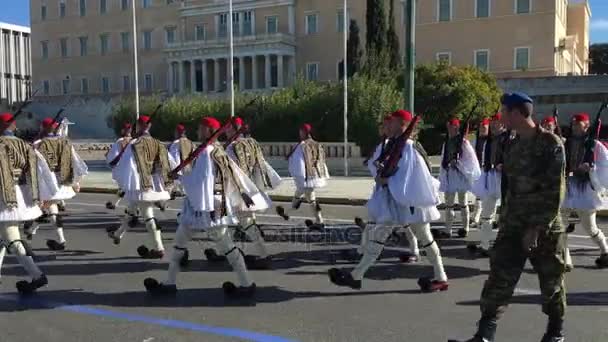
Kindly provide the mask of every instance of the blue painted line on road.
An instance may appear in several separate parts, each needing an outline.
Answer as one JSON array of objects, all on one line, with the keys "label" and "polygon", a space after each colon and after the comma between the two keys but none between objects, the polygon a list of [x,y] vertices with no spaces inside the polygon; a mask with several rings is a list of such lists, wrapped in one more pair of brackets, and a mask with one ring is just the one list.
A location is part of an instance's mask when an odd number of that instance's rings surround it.
[{"label": "blue painted line on road", "polygon": [[0,300],[26,303],[34,306],[43,307],[66,311],[81,314],[117,319],[132,322],[136,322],[190,331],[217,335],[225,337],[237,338],[248,341],[261,342],[298,342],[295,340],[289,339],[278,336],[270,335],[236,328],[218,327],[211,326],[190,322],[168,319],[164,319],[156,317],[115,311],[79,305],[69,305],[43,300],[38,297],[29,298],[24,300],[18,296],[8,295],[0,295]]}]

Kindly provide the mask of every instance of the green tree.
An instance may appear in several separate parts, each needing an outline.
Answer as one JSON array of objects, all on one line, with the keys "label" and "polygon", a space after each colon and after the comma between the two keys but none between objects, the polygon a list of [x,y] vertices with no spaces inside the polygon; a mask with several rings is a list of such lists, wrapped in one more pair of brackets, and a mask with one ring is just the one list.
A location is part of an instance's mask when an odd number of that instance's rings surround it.
[{"label": "green tree", "polygon": [[394,70],[399,68],[401,64],[400,55],[399,39],[397,35],[395,27],[394,8],[394,0],[389,0],[390,4],[389,11],[389,26],[387,32],[387,45],[388,50],[389,64],[390,68]]},{"label": "green tree", "polygon": [[604,43],[605,44],[591,44],[589,51],[589,56],[590,60],[589,71],[590,74],[608,74],[608,44]]},{"label": "green tree", "polygon": [[361,70],[362,64],[362,51],[360,41],[360,30],[356,21],[357,20],[350,20],[349,31],[349,35],[347,43],[347,58],[348,76],[351,77],[355,74]]},{"label": "green tree", "polygon": [[387,43],[387,33],[386,12],[384,6],[384,0],[367,0],[366,15],[366,50],[368,58],[372,59],[380,56],[386,51]]}]

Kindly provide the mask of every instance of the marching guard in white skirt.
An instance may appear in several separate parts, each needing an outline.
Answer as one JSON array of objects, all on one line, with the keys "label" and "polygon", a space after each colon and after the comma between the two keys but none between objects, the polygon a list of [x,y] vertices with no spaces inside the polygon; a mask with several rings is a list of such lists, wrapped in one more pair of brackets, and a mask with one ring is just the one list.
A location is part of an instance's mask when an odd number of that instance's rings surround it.
[{"label": "marching guard in white skirt", "polygon": [[[79,191],[79,183],[82,178],[88,174],[88,168],[86,164],[79,156],[67,137],[61,136],[56,132],[61,128],[59,124],[50,118],[44,118],[41,124],[41,139],[34,142],[34,147],[43,157],[44,161],[52,172],[49,178],[45,180],[51,195],[49,198],[44,200],[43,207],[48,209],[50,221],[56,226],[58,240],[47,240],[47,247],[52,250],[57,251],[65,251],[66,241],[64,234],[63,220],[59,213],[58,205],[65,200],[70,199],[76,196],[76,191]],[[27,221],[24,230],[28,238],[31,239],[38,229],[38,224],[31,221]]]},{"label": "marching guard in white skirt", "polygon": [[[588,134],[595,136],[596,132],[590,132],[590,126],[589,115],[585,113],[574,115],[572,125],[572,135],[565,141],[566,153],[567,195],[562,207],[562,221],[567,223],[571,212],[575,212],[580,219],[581,224],[591,239],[600,248],[600,256],[596,260],[596,265],[600,268],[608,268],[608,246],[604,233],[598,226],[596,220],[597,210],[608,209],[608,201],[600,195],[608,186],[608,149],[600,142],[595,139],[594,154],[594,161],[585,161],[585,141]],[[568,253],[566,264],[569,269],[573,267],[571,258]],[[575,227],[573,223],[568,226],[567,232],[571,233]]]},{"label": "marching guard in white skirt", "polygon": [[169,176],[170,168],[168,152],[163,143],[151,136],[149,132],[152,124],[150,116],[140,115],[136,125],[137,136],[126,148],[115,169],[116,180],[120,187],[125,193],[124,197],[128,204],[127,214],[123,217],[120,227],[114,231],[109,229],[108,234],[115,244],[120,244],[121,240],[128,229],[134,227],[133,218],[139,210],[143,216],[152,248],[142,245],[138,247],[137,252],[144,259],[161,259],[164,255],[164,248],[161,236],[161,231],[154,217],[153,205],[158,202],[169,200],[172,181]]},{"label": "marching guard in white skirt", "polygon": [[481,156],[480,161],[482,172],[481,176],[474,183],[471,192],[481,200],[481,218],[480,241],[480,245],[472,244],[468,245],[469,250],[476,253],[482,257],[488,257],[492,235],[493,226],[496,219],[496,211],[501,198],[501,184],[503,156],[504,151],[509,139],[509,135],[501,121],[502,117],[501,113],[497,113],[491,119],[489,134],[481,146]]},{"label": "marching guard in white skirt", "polygon": [[445,194],[446,216],[445,220],[447,232],[437,231],[436,237],[452,237],[452,227],[455,216],[455,201],[457,195],[461,214],[462,227],[458,232],[458,237],[467,237],[470,224],[470,213],[468,203],[468,193],[471,189],[473,182],[480,177],[481,172],[477,158],[474,150],[466,136],[462,136],[460,132],[461,123],[459,119],[453,119],[447,121],[448,138],[442,149],[442,160],[439,178],[441,184],[439,190]]},{"label": "marching guard in white skirt", "polygon": [[[303,202],[308,202],[315,219],[314,224],[312,220],[306,220],[306,224],[310,229],[319,230],[324,229],[324,223],[320,204],[317,202],[315,190],[321,188],[325,187],[330,176],[325,161],[325,154],[323,146],[312,138],[312,132],[313,128],[310,124],[304,123],[299,130],[299,135],[300,141],[288,156],[288,167],[290,175],[293,177],[296,188],[292,202],[292,209],[297,210]],[[276,206],[277,214],[288,221],[289,217],[282,206]]]},{"label": "marching guard in white skirt", "polygon": [[233,297],[250,297],[254,295],[256,287],[247,270],[242,252],[234,243],[227,225],[238,224],[237,212],[241,211],[266,209],[267,202],[262,194],[253,183],[230,158],[220,144],[213,142],[213,137],[220,128],[220,123],[213,117],[204,117],[199,128],[199,138],[203,141],[211,140],[210,143],[202,146],[202,152],[196,157],[191,165],[191,170],[185,171],[181,177],[186,196],[181,213],[175,240],[174,250],[170,261],[167,279],[161,283],[152,278],[145,279],[144,284],[148,292],[154,295],[165,295],[177,293],[176,279],[189,242],[197,231],[205,231],[214,242],[219,253],[224,254],[238,277],[238,286],[231,282],[225,282],[222,287],[226,295]]},{"label": "marching guard in white skirt", "polygon": [[[120,160],[126,149],[128,144],[132,141],[131,130],[132,132],[132,127],[131,123],[124,123],[121,132],[121,136],[116,142],[112,144],[109,150],[106,155],[106,161],[108,165],[112,170],[112,178],[116,183],[116,166]],[[106,208],[112,210],[116,209],[124,195],[124,190],[123,192],[120,188],[117,193],[118,199],[114,202],[108,201],[106,204]]]},{"label": "marching guard in white skirt", "polygon": [[19,224],[24,221],[32,221],[43,214],[39,206],[42,195],[50,196],[49,192],[43,195],[41,186],[45,187],[42,178],[51,178],[51,172],[41,155],[37,153],[29,144],[15,136],[16,124],[14,116],[9,113],[2,113],[0,117],[0,124],[2,132],[0,140],[0,270],[7,251],[16,256],[17,260],[24,268],[32,280],[28,282],[24,280],[18,282],[16,286],[19,293],[24,294],[31,294],[48,283],[47,278],[37,266],[27,251],[25,242],[20,238]]},{"label": "marching guard in white skirt", "polygon": [[[172,168],[175,167],[189,156],[195,148],[194,143],[187,137],[186,132],[186,127],[182,124],[177,124],[175,130],[175,136],[176,140],[171,143],[168,150],[170,156],[170,160]],[[183,186],[179,180],[175,180],[171,198],[183,196]]]},{"label": "marching guard in white skirt", "polygon": [[[272,190],[279,186],[281,182],[281,178],[265,159],[262,148],[256,140],[249,136],[245,136],[247,129],[242,119],[238,117],[233,117],[227,125],[226,134],[228,138],[226,150],[227,154],[254,183],[264,197],[268,207],[272,207],[272,202],[266,191]],[[263,232],[256,221],[255,211],[249,210],[236,212],[239,222],[239,231],[245,234],[252,243],[256,251],[257,255],[245,254],[245,261],[249,269],[269,269],[271,266],[272,256],[269,255],[264,239]],[[210,261],[225,261],[224,255],[218,255],[214,249],[210,248],[205,250],[206,258]]]},{"label": "marching guard in white skirt", "polygon": [[[409,139],[415,125],[411,113],[404,111],[393,112],[390,127],[394,142],[381,167],[376,178],[377,185],[367,205],[370,223],[363,233],[361,246],[363,256],[359,263],[351,273],[343,269],[331,268],[328,273],[330,281],[336,285],[360,289],[364,275],[377,259],[383,250],[385,242],[392,232],[395,226],[409,225],[416,235],[434,269],[434,277],[424,277],[419,279],[418,284],[424,292],[444,291],[448,289],[448,279],[445,273],[439,248],[430,231],[430,222],[440,218],[440,213],[436,207],[439,203],[438,182],[431,174],[421,154],[416,150],[413,140]],[[390,168],[393,163],[394,174],[385,174],[385,168]]]},{"label": "marching guard in white skirt", "polygon": [[[481,166],[483,155],[483,151],[485,144],[488,139],[489,134],[490,118],[483,118],[479,125],[475,139],[472,145],[474,148],[477,159]],[[481,218],[482,204],[480,198],[476,196],[474,205],[474,209],[470,224],[474,227],[478,226],[480,222]]]}]

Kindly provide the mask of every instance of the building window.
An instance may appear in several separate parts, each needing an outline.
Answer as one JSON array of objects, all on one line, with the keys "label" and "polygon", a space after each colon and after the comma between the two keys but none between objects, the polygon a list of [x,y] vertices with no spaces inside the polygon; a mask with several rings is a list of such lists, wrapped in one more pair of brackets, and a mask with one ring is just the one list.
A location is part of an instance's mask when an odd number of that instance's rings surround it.
[{"label": "building window", "polygon": [[266,17],[266,30],[267,34],[276,34],[278,31],[278,16],[268,16],[270,17]]},{"label": "building window", "polygon": [[173,0],[166,0],[166,4],[169,5],[173,4],[175,1]]},{"label": "building window", "polygon": [[142,0],[142,8],[149,8],[150,6],[150,2],[152,1],[148,0]]},{"label": "building window", "polygon": [[129,52],[130,47],[129,38],[129,32],[121,32],[121,46],[122,52]]},{"label": "building window", "polygon": [[43,83],[43,91],[44,95],[49,95],[50,91],[50,82],[48,80],[44,80]]},{"label": "building window", "polygon": [[486,18],[490,16],[490,0],[476,0],[476,17],[479,18]]},{"label": "building window", "polygon": [[481,70],[486,72],[489,71],[489,50],[477,50],[476,52],[475,50],[474,61],[474,65]]},{"label": "building window", "polygon": [[124,11],[128,10],[129,6],[129,0],[121,0],[121,10]]},{"label": "building window", "polygon": [[[337,13],[336,20],[336,28],[338,33],[343,33],[344,31],[344,12],[343,10],[339,10]],[[349,12],[348,14],[347,12],[347,21],[350,16]]]},{"label": "building window", "polygon": [[308,14],[310,15],[306,15],[305,25],[306,23],[305,31],[307,35],[316,34],[318,31],[318,15],[316,14]]},{"label": "building window", "polygon": [[206,40],[206,26],[205,24],[195,25],[195,40],[200,41]]},{"label": "building window", "polygon": [[130,77],[126,75],[122,77],[123,91],[123,92],[127,92],[130,91]]},{"label": "building window", "polygon": [[436,61],[439,63],[445,63],[449,65],[451,65],[451,52],[441,52],[436,54]]},{"label": "building window", "polygon": [[60,18],[64,18],[66,15],[66,5],[65,0],[61,0],[59,4],[59,14]]},{"label": "building window", "polygon": [[232,17],[233,23],[232,21],[233,29],[233,35],[235,36],[239,36],[240,34],[240,13],[236,12],[234,13],[233,13]]},{"label": "building window", "polygon": [[110,83],[109,78],[105,77],[102,77],[102,91],[105,95],[106,94],[110,92]]},{"label": "building window", "polygon": [[167,44],[170,44],[175,43],[176,27],[168,27],[164,30],[166,30],[166,40]]},{"label": "building window", "polygon": [[88,37],[84,36],[86,37],[79,37],[80,47],[80,56],[83,57],[88,55]]},{"label": "building window", "polygon": [[307,63],[306,66],[306,76],[307,80],[312,81],[317,81],[318,79],[319,65],[319,63]]},{"label": "building window", "polygon": [[253,16],[251,11],[245,11],[247,12],[243,12],[243,30],[242,34],[245,36],[252,35],[253,33],[253,19],[252,21]]},{"label": "building window", "polygon": [[41,19],[42,21],[46,20],[47,16],[47,9],[46,5],[43,4],[41,7]]},{"label": "building window", "polygon": [[101,55],[105,55],[108,53],[109,49],[109,35],[107,34],[103,34],[101,35],[100,36],[100,53]]},{"label": "building window", "polygon": [[519,48],[515,48],[515,61],[514,66],[516,70],[524,70],[529,69],[530,53],[529,54],[530,50],[528,47],[517,47]]},{"label": "building window", "polygon": [[107,0],[98,0],[100,1],[100,5],[99,10],[100,10],[100,14],[106,14],[107,12]]},{"label": "building window", "polygon": [[86,0],[80,0],[80,16],[82,17],[86,16]]},{"label": "building window", "polygon": [[42,41],[41,44],[41,57],[43,60],[47,60],[48,58],[49,51],[48,48],[48,41]]},{"label": "building window", "polygon": [[81,90],[82,94],[88,94],[89,90],[89,86],[88,79],[84,78],[82,78],[81,81]]},{"label": "building window", "polygon": [[143,34],[144,38],[143,40],[144,46],[144,50],[151,50],[152,48],[152,31],[144,31]]},{"label": "building window", "polygon": [[144,87],[146,91],[152,91],[153,87],[153,81],[152,74],[145,74],[144,79]]},{"label": "building window", "polygon": [[60,41],[60,45],[61,57],[63,58],[67,58],[68,56],[68,39],[66,38],[61,38]]},{"label": "building window", "polygon": [[531,3],[530,5],[531,0],[515,0],[516,4],[515,2],[516,9],[515,9],[517,14],[523,14],[530,13],[531,9]]},{"label": "building window", "polygon": [[68,79],[63,79],[62,82],[62,93],[63,95],[67,95],[69,93],[70,89],[70,80]]},{"label": "building window", "polygon": [[438,21],[450,21],[452,17],[452,0],[438,0]]},{"label": "building window", "polygon": [[227,14],[225,13],[221,13],[223,14],[219,14],[219,21],[218,34],[218,38],[223,38],[227,36]]}]

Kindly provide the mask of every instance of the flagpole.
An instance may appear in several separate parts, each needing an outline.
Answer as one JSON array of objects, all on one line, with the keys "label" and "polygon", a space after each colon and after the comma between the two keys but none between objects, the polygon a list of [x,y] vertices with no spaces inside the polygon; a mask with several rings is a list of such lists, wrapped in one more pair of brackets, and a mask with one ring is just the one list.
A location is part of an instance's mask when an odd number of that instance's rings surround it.
[{"label": "flagpole", "polygon": [[[234,58],[233,35],[233,1],[229,0],[228,26],[229,34],[229,60],[227,64],[229,72],[229,89],[230,93],[231,109],[230,115],[232,118],[235,114],[235,105],[234,82]],[[243,72],[242,70],[239,72]]]},{"label": "flagpole", "polygon": [[344,175],[347,176],[349,175],[348,164],[348,158],[349,154],[348,147],[348,71],[347,60],[348,54],[347,50],[348,32],[348,24],[347,26],[348,19],[347,0],[344,0],[343,7],[343,50],[344,54],[343,65],[343,77],[344,95],[343,93],[344,101],[344,111],[343,115],[344,127]]},{"label": "flagpole", "polygon": [[140,111],[140,107],[139,84],[138,61],[138,53],[137,34],[137,30],[136,7],[136,1],[132,0],[132,5],[133,27],[133,38],[134,60],[134,70],[135,94],[136,114],[136,118],[139,119]]}]

